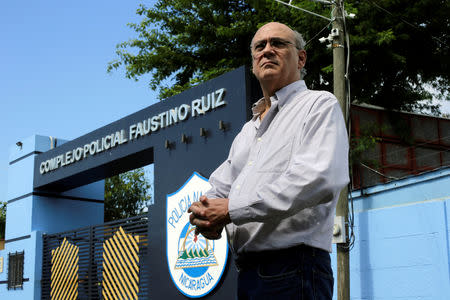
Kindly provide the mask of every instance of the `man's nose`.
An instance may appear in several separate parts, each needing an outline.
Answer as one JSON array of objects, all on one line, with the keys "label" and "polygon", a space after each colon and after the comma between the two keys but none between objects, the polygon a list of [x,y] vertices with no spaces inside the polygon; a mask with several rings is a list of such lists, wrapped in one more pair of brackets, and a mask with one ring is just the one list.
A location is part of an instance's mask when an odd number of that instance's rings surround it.
[{"label": "man's nose", "polygon": [[268,44],[267,42],[264,48],[261,52],[261,56],[270,56],[274,55],[274,50],[275,50],[271,45],[268,41]]}]

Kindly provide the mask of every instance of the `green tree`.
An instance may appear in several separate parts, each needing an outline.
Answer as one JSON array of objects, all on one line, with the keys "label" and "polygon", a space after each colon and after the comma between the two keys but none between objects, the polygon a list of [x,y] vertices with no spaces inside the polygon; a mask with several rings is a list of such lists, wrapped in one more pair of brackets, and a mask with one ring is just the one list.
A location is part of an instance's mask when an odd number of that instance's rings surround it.
[{"label": "green tree", "polygon": [[4,239],[5,238],[5,234],[6,216],[6,207],[7,203],[5,202],[0,202],[0,239]]},{"label": "green tree", "polygon": [[134,170],[130,171],[105,179],[105,222],[131,217],[140,214],[142,208],[149,204],[151,197],[149,191],[151,186],[148,180],[145,176],[145,172],[143,168],[139,168]]},{"label": "green tree", "polygon": [[[161,100],[244,64],[251,65],[249,46],[252,36],[259,26],[270,21],[278,21],[288,24],[303,34],[307,43],[308,56],[306,81],[311,88],[332,90],[332,54],[317,38],[327,35],[331,27],[328,21],[305,13],[270,0],[200,0],[196,1],[180,0],[159,0],[152,9],[141,4],[136,13],[142,17],[142,22],[128,25],[137,32],[138,37],[117,45],[117,59],[109,63],[108,72],[124,67],[127,77],[137,80],[144,74],[151,74],[150,87],[159,91]],[[352,101],[366,102],[393,109],[414,110],[425,108],[435,109],[430,102],[417,102],[426,99],[431,100],[431,95],[425,87],[432,86],[437,96],[449,100],[449,62],[450,2],[445,0],[397,1],[381,0],[345,1],[347,13],[356,13],[356,19],[346,19],[347,30],[350,36],[350,73],[352,85]],[[330,6],[309,0],[292,1],[293,4],[325,16],[330,17]]]}]

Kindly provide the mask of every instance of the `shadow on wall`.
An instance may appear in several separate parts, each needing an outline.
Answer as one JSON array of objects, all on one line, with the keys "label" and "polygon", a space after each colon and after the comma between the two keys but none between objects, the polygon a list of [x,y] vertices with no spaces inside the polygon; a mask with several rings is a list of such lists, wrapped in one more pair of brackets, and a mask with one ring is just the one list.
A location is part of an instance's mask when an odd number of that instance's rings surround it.
[{"label": "shadow on wall", "polygon": [[360,289],[361,297],[368,297],[374,294],[373,281],[373,276],[371,271],[370,248],[369,218],[369,214],[367,212],[359,213],[359,243],[360,259],[359,263],[360,281]]}]

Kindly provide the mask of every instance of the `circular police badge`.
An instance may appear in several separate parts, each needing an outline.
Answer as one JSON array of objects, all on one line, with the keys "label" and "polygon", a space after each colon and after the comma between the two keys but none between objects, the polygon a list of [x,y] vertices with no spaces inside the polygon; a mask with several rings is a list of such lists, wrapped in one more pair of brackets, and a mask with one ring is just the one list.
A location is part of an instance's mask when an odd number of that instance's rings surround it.
[{"label": "circular police badge", "polygon": [[219,281],[223,273],[227,259],[228,253],[228,247],[225,233],[219,240],[209,240],[201,235],[195,235],[195,227],[189,223],[189,214],[187,210],[193,202],[198,201],[201,195],[211,188],[207,179],[195,172],[192,175],[180,189],[174,193],[167,196],[166,226],[167,230],[167,260],[169,270],[172,280],[180,292],[189,297],[194,298],[205,296],[212,291]]}]

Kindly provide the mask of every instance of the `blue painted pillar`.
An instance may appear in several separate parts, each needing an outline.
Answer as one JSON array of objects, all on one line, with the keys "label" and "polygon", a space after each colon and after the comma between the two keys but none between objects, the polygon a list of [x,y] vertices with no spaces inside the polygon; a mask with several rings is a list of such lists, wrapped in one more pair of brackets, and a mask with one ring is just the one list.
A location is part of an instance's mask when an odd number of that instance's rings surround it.
[{"label": "blue painted pillar", "polygon": [[[104,180],[61,193],[49,191],[37,191],[33,189],[34,160],[36,155],[49,150],[51,146],[50,137],[35,135],[21,141],[21,145],[12,146],[10,152],[8,173],[7,208],[5,242],[5,249],[0,252],[0,259],[3,258],[3,268],[0,272],[0,299],[40,299],[40,284],[42,269],[42,253],[43,249],[42,238],[42,233],[54,233],[91,225],[103,223]],[[24,279],[23,288],[7,290],[8,254],[17,252],[24,252]],[[65,142],[58,140],[59,145]]]}]

